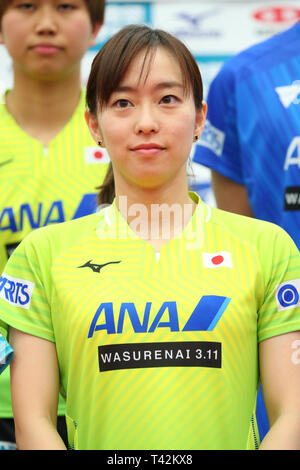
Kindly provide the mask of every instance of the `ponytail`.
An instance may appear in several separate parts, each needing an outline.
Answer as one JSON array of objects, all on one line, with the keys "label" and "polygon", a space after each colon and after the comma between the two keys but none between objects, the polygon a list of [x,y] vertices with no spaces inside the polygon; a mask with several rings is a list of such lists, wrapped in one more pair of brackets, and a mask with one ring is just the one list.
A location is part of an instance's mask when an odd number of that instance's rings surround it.
[{"label": "ponytail", "polygon": [[97,188],[99,191],[97,198],[97,203],[99,207],[103,204],[112,204],[113,201],[115,197],[115,191],[114,176],[113,172],[112,163],[110,162],[107,172],[102,185],[101,185]]}]

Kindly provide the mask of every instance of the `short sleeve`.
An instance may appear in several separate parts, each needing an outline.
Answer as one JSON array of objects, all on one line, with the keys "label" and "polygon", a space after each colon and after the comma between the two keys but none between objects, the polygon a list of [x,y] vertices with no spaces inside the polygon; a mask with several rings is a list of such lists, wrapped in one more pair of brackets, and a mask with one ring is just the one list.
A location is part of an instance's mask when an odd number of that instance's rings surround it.
[{"label": "short sleeve", "polygon": [[[276,227],[275,241],[271,248],[266,248],[265,253],[262,252],[260,256],[261,265],[264,275],[266,288],[263,302],[259,309],[258,316],[258,342],[271,337],[294,331],[300,330],[300,255],[296,246],[290,237],[283,229]],[[264,262],[264,256],[268,252],[269,261]],[[269,239],[269,246],[271,244]]]},{"label": "short sleeve", "polygon": [[195,148],[193,157],[193,161],[213,169],[239,183],[244,184],[243,171],[240,152],[238,129],[236,103],[236,79],[234,69],[230,66],[231,62],[225,64],[212,82],[209,89],[207,100],[207,119],[205,124],[204,131]]},{"label": "short sleeve", "polygon": [[49,251],[47,248],[45,240],[43,244],[39,244],[39,229],[27,236],[21,244],[16,249],[10,258],[0,278],[0,319],[6,324],[24,332],[46,339],[50,341],[54,341],[54,337],[48,291],[50,273],[48,272],[49,260]]}]

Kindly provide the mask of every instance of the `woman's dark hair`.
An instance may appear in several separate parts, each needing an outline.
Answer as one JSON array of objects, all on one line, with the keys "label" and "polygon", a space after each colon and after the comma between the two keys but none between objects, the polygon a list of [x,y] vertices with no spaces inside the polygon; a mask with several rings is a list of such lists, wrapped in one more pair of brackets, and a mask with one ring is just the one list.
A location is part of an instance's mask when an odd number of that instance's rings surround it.
[{"label": "woman's dark hair", "polygon": [[[196,109],[201,111],[203,96],[203,88],[201,75],[197,64],[191,53],[183,43],[168,32],[143,25],[130,25],[123,28],[109,40],[100,50],[94,59],[87,85],[87,106],[91,114],[97,116],[97,110],[106,106],[109,101],[111,94],[116,90],[129,67],[132,61],[141,51],[145,51],[145,56],[142,69],[140,75],[140,79],[144,74],[144,70],[147,65],[146,78],[151,66],[151,61],[158,47],[162,47],[172,54],[177,61],[180,67],[182,75],[184,89],[187,94],[192,93]],[[98,204],[111,203],[115,194],[112,164],[110,163],[106,177],[103,183],[98,189],[100,189],[98,196]]]}]

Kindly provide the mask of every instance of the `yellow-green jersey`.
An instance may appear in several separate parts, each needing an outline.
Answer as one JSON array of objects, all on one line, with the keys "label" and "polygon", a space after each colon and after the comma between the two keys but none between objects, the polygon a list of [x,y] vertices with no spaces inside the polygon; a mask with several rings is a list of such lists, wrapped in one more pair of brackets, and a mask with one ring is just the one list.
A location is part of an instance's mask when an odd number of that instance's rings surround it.
[{"label": "yellow-green jersey", "polygon": [[[85,94],[82,89],[79,103],[71,119],[58,135],[51,142],[47,148],[40,142],[24,132],[10,114],[3,102],[0,106],[0,184],[1,191],[0,200],[0,273],[2,272],[9,256],[15,248],[27,234],[38,227],[61,222],[95,212],[96,206],[96,187],[102,183],[107,169],[108,156],[104,150],[98,148],[92,138],[84,119],[85,103]],[[0,377],[0,417],[12,417],[9,383],[9,375],[8,370]]]},{"label": "yellow-green jersey", "polygon": [[[277,335],[300,329],[300,259],[298,251],[291,239],[281,228],[269,223],[240,216],[209,207],[192,195],[197,203],[197,208],[181,235],[166,243],[157,257],[153,247],[140,238],[127,224],[114,203],[95,214],[76,220],[38,230],[29,235],[13,253],[0,280],[0,318],[15,328],[56,343],[62,388],[67,398],[66,408],[69,445],[76,449],[246,449],[259,380],[258,361],[258,342]],[[254,447],[258,436],[251,436]]]}]

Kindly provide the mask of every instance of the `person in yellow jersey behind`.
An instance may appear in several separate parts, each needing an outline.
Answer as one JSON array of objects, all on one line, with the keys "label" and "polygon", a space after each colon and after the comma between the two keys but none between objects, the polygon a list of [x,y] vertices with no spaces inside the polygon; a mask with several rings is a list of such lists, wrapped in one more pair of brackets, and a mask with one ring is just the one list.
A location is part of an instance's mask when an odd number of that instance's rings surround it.
[{"label": "person in yellow jersey behind", "polygon": [[[202,80],[197,64],[184,44],[168,33],[139,25],[131,25],[122,29],[103,46],[94,60],[87,87],[87,122],[94,140],[108,150],[112,162],[113,188],[105,194],[116,194],[112,202],[101,198],[107,182],[100,192],[98,212],[76,220],[41,228],[28,235],[11,256],[0,279],[0,319],[10,327],[10,343],[15,352],[11,365],[12,395],[18,447],[22,449],[66,449],[55,427],[58,392],[61,388],[66,395],[66,413],[69,447],[75,449],[156,450],[231,449],[300,449],[299,359],[300,323],[300,259],[298,250],[288,235],[278,226],[208,207],[197,195],[188,191],[186,164],[193,143],[202,133],[207,109],[202,96]],[[260,379],[263,386],[271,427],[263,442],[259,442],[252,416]]]},{"label": "person in yellow jersey behind", "polygon": [[[9,344],[5,339],[7,335],[7,327],[4,323],[0,321],[0,374],[4,371],[11,361],[13,356],[13,351],[10,345]],[[0,451],[1,449],[1,444],[0,446]]]},{"label": "person in yellow jersey behind", "polygon": [[[5,92],[0,105],[0,274],[9,256],[24,237],[38,227],[71,219],[94,211],[96,206],[96,189],[106,173],[107,158],[98,158],[97,150],[84,120],[85,92],[82,88],[80,68],[83,55],[94,42],[104,18],[104,0],[35,0],[31,1],[11,0],[0,0],[0,42],[4,44],[12,60],[13,78],[13,87]],[[0,377],[0,447],[12,448],[15,441],[9,383],[9,369]],[[65,404],[61,399],[58,413],[63,416]],[[59,424],[64,419],[59,417]]]}]

